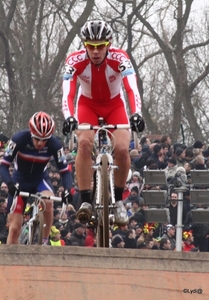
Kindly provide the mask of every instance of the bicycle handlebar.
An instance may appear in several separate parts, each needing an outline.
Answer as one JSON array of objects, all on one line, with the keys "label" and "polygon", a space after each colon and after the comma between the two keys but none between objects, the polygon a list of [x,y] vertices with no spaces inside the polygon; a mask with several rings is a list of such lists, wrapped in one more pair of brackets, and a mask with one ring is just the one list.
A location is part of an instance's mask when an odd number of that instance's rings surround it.
[{"label": "bicycle handlebar", "polygon": [[77,125],[76,128],[78,130],[91,130],[108,129],[130,129],[130,125],[128,124],[118,124],[114,125],[108,124],[101,125],[97,125],[83,124],[85,125],[79,124],[81,125]]},{"label": "bicycle handlebar", "polygon": [[61,197],[53,196],[48,196],[43,194],[37,193],[38,194],[33,194],[28,192],[24,192],[22,190],[19,194],[20,196],[25,197],[32,197],[37,198],[50,200],[60,202],[62,201],[62,198]]}]

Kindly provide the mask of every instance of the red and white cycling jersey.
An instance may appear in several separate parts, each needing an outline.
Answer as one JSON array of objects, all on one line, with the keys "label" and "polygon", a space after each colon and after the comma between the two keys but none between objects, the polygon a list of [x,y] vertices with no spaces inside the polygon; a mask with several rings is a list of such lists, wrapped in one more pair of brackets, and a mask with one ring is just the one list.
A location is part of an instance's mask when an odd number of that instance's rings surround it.
[{"label": "red and white cycling jersey", "polygon": [[88,57],[86,49],[78,50],[67,57],[65,67],[65,73],[63,77],[63,87],[62,110],[66,120],[69,116],[74,116],[74,100],[76,93],[76,85],[78,80],[80,84],[78,95],[77,107],[76,111],[79,107],[79,99],[85,99],[85,103],[89,103],[90,106],[94,107],[94,105],[101,108],[105,105],[111,105],[120,98],[122,102],[125,102],[122,90],[122,82],[128,97],[131,113],[139,113],[141,116],[141,100],[137,85],[136,75],[128,55],[125,51],[117,48],[110,47],[108,51],[107,56],[101,65],[98,66],[92,63]]}]

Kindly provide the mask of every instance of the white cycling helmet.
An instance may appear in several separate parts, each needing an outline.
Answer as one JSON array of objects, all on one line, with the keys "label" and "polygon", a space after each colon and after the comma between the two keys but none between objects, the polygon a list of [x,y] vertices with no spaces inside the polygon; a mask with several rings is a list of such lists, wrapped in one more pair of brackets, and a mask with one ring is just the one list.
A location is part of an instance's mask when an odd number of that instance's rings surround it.
[{"label": "white cycling helmet", "polygon": [[89,21],[85,23],[81,30],[81,36],[82,40],[86,41],[87,40],[106,40],[108,41],[112,39],[112,28],[104,21],[96,20],[94,21]]}]

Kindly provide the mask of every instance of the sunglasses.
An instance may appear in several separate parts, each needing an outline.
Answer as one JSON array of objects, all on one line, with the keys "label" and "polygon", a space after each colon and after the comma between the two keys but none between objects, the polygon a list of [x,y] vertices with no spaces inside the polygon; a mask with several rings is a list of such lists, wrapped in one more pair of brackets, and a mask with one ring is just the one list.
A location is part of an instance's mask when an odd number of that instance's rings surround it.
[{"label": "sunglasses", "polygon": [[34,137],[33,137],[36,141],[40,141],[47,142],[48,139],[41,139]]},{"label": "sunglasses", "polygon": [[104,42],[96,44],[88,42],[84,42],[84,44],[87,48],[88,47],[89,50],[93,50],[96,49],[101,50],[105,47],[109,45],[109,41],[105,42]]}]

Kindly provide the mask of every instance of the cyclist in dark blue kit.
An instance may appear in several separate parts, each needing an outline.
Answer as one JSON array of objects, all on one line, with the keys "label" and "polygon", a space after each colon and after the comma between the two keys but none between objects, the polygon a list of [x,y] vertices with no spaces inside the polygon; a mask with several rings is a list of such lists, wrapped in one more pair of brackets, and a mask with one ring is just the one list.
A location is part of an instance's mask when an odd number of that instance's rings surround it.
[{"label": "cyclist in dark blue kit", "polygon": [[[54,157],[62,178],[65,191],[62,196],[64,202],[71,200],[70,188],[72,187],[72,181],[71,174],[68,169],[64,153],[61,142],[56,137],[52,136],[55,129],[55,124],[51,116],[46,113],[41,111],[34,114],[29,121],[29,130],[22,130],[14,135],[9,142],[3,159],[0,166],[0,174],[4,182],[8,185],[9,189],[8,207],[7,208],[9,215],[9,234],[7,240],[7,244],[18,244],[19,237],[21,229],[26,202],[27,199],[18,195],[19,190],[26,192],[33,193],[40,192],[48,196],[53,196],[53,188],[50,179],[46,170],[46,166],[52,156]],[[46,208],[44,215],[44,222],[46,225],[44,229],[43,243],[47,243],[53,220],[53,202],[49,200],[45,200]],[[14,170],[12,176],[10,176],[9,167],[13,161],[14,163]],[[12,200],[17,197],[16,201]],[[19,187],[15,184],[18,183]]]}]

